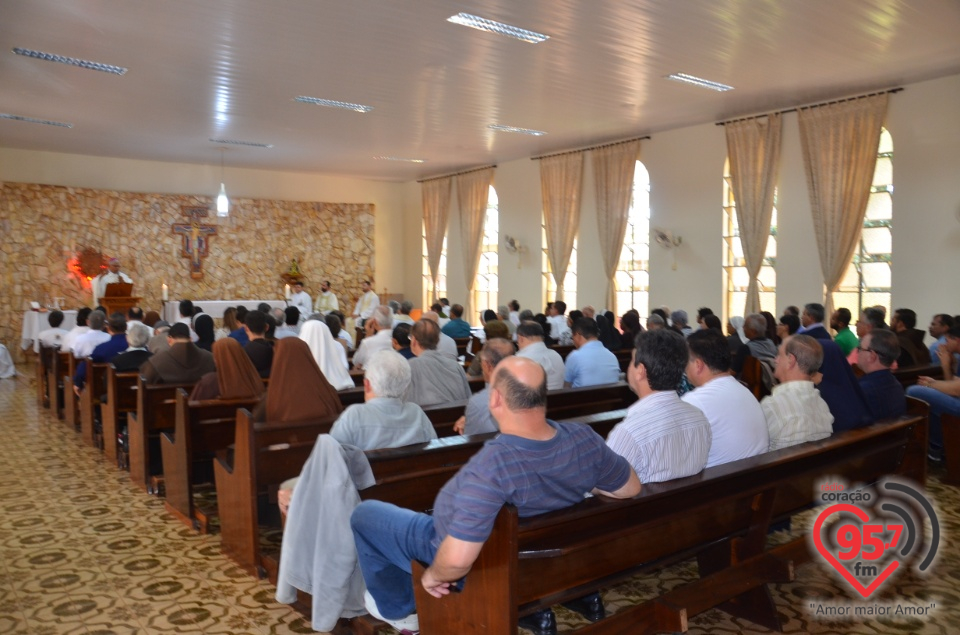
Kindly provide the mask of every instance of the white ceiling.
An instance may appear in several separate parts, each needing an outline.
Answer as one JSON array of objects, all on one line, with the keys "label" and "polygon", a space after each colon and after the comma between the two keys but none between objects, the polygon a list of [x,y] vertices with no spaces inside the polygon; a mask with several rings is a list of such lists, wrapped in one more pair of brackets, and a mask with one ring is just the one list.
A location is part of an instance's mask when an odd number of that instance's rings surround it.
[{"label": "white ceiling", "polygon": [[[225,153],[228,166],[337,174],[401,181],[679,127],[855,94],[960,72],[960,1],[945,0],[327,0],[0,0],[0,112],[74,124],[70,129],[0,119],[0,146],[127,158],[207,164],[219,163],[219,147],[210,137],[274,144],[270,149],[230,147]],[[528,44],[446,22],[447,17],[463,11],[550,35],[542,44]],[[124,77],[14,55],[14,46],[128,67]],[[735,86],[734,91],[718,93],[662,79],[672,72],[684,72]],[[374,106],[372,113],[360,113],[293,102],[298,94]],[[490,131],[494,123],[547,131],[540,137]],[[376,160],[377,155],[426,159],[423,165]]]}]

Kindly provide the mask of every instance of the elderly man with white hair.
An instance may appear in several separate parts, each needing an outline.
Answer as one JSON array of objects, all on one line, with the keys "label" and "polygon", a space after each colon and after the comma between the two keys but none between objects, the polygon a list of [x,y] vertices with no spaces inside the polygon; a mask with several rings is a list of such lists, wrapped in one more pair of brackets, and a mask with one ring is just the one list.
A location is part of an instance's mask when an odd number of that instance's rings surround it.
[{"label": "elderly man with white hair", "polygon": [[366,335],[360,344],[353,358],[354,368],[362,369],[374,353],[383,350],[392,350],[392,343],[393,311],[387,306],[377,306],[364,324]]},{"label": "elderly man with white hair", "polygon": [[111,363],[117,372],[129,372],[138,371],[140,367],[152,354],[147,347],[152,335],[152,329],[141,323],[136,322],[128,325],[126,333],[127,349],[113,358]]}]

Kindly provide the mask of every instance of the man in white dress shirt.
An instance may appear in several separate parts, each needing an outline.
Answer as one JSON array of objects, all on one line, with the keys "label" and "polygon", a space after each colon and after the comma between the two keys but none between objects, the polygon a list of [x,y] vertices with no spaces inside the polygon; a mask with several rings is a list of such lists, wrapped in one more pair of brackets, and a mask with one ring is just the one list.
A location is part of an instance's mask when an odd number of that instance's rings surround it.
[{"label": "man in white dress shirt", "polygon": [[288,306],[292,306],[297,308],[299,312],[299,323],[303,323],[310,314],[312,306],[312,299],[309,294],[304,291],[304,286],[302,281],[295,281],[293,284],[293,293],[288,302]]},{"label": "man in white dress shirt", "polygon": [[353,358],[354,369],[361,370],[374,353],[381,350],[393,350],[392,339],[393,316],[389,306],[377,306],[365,325],[366,335],[361,341]]},{"label": "man in white dress shirt", "polygon": [[111,258],[108,263],[108,271],[102,273],[96,277],[92,282],[91,288],[93,296],[93,302],[94,306],[99,305],[100,299],[104,296],[106,289],[106,285],[119,282],[132,283],[132,279],[124,273],[120,271],[120,261],[116,258]]},{"label": "man in white dress shirt", "polygon": [[761,407],[766,419],[771,451],[805,442],[827,438],[833,431],[834,418],[816,387],[813,380],[823,361],[823,347],[815,338],[804,334],[797,334],[786,339],[780,346],[775,362],[775,376],[781,383],[774,387],[772,393],[761,401]]},{"label": "man in white dress shirt", "polygon": [[640,399],[629,408],[625,417],[608,435],[607,444],[631,463],[643,483],[666,481],[696,474],[705,468],[711,445],[711,428],[706,416],[697,408],[680,400],[676,392],[688,360],[688,349],[683,336],[670,329],[643,332],[638,335],[634,357],[627,369],[627,376],[630,387]]},{"label": "man in white dress shirt", "polygon": [[534,360],[542,366],[546,374],[547,390],[563,389],[565,369],[564,361],[557,351],[546,347],[544,343],[544,332],[542,327],[539,323],[532,321],[525,321],[518,326],[516,332],[519,351],[516,355]]},{"label": "man in white dress shirt", "polygon": [[80,336],[74,341],[72,350],[75,357],[79,359],[88,357],[98,345],[110,339],[110,335],[103,330],[106,322],[106,315],[101,311],[98,310],[91,313],[88,320],[89,331]]},{"label": "man in white dress shirt", "polygon": [[709,467],[756,455],[768,451],[769,443],[766,421],[759,403],[752,393],[729,373],[731,365],[730,347],[722,333],[712,329],[702,329],[692,333],[686,340],[691,355],[686,367],[687,378],[695,386],[694,390],[683,395],[682,400],[699,408],[706,415],[711,427],[712,439],[706,467]]},{"label": "man in white dress shirt", "polygon": [[47,347],[58,348],[62,345],[63,339],[69,331],[60,327],[64,319],[63,311],[55,310],[48,314],[48,323],[50,328],[44,330],[38,333],[37,337],[37,341]]},{"label": "man in white dress shirt", "polygon": [[371,317],[376,309],[380,306],[380,302],[379,298],[373,290],[370,280],[364,280],[362,284],[363,293],[356,303],[352,316],[353,320],[358,320],[362,323]]},{"label": "man in white dress shirt", "polygon": [[547,321],[551,328],[550,337],[559,342],[565,337],[570,337],[571,330],[565,314],[566,308],[565,302],[559,300],[550,304],[548,311]]},{"label": "man in white dress shirt", "polygon": [[321,283],[321,292],[318,296],[315,305],[315,310],[321,314],[326,315],[333,311],[339,311],[339,302],[337,296],[331,291],[330,282],[326,280]]}]

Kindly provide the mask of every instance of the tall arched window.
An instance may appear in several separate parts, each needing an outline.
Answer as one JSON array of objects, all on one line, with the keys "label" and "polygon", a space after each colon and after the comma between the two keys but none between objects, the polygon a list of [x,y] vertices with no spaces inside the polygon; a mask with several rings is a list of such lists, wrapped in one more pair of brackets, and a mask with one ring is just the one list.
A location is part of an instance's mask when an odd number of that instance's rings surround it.
[{"label": "tall arched window", "polygon": [[[725,290],[723,311],[724,321],[735,315],[743,315],[749,282],[749,277],[741,243],[732,184],[729,159],[724,164],[723,187],[723,232],[724,250],[723,273]],[[759,275],[761,310],[776,314],[776,276],[777,234],[777,189],[774,193],[774,204],[768,241],[764,258]]]},{"label": "tall arched window", "polygon": [[490,185],[488,199],[479,264],[474,289],[473,305],[476,311],[482,311],[489,309],[496,311],[497,307],[499,282],[498,273],[498,251],[499,233],[498,198],[495,188]]},{"label": "tall arched window", "polygon": [[650,183],[649,174],[642,162],[637,161],[634,175],[633,190],[629,211],[628,222],[624,243],[615,277],[616,287],[616,306],[612,308],[618,317],[631,308],[636,309],[643,318],[649,315],[649,244],[650,222]]},{"label": "tall arched window", "polygon": [[[545,224],[545,220],[542,215],[541,220],[542,246],[542,268],[544,283],[543,307],[546,307],[547,303],[556,300],[557,287],[549,260]],[[574,241],[566,274],[564,278],[564,295],[563,300],[567,306],[567,311],[577,308],[577,262],[578,236]],[[537,309],[532,309],[536,313],[540,311]]]},{"label": "tall arched window", "polygon": [[864,308],[877,305],[885,307],[890,317],[892,276],[891,271],[892,249],[892,199],[893,189],[892,166],[893,148],[892,137],[886,129],[882,129],[871,193],[864,218],[859,245],[838,290],[834,295],[834,307],[847,307],[854,316],[854,321]]},{"label": "tall arched window", "polygon": [[442,247],[438,271],[438,283],[436,296],[434,297],[428,261],[425,225],[422,223],[422,275],[423,301],[422,308],[424,311],[429,310],[430,306],[440,298],[447,296],[447,235],[445,235]]}]

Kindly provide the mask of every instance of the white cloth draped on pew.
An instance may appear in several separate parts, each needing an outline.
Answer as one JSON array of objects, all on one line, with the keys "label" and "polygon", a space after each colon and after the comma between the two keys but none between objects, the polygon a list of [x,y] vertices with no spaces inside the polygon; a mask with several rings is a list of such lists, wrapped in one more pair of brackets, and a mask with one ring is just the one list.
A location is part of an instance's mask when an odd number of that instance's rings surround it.
[{"label": "white cloth draped on pew", "polygon": [[18,374],[8,349],[4,345],[0,344],[0,379],[4,379],[14,377]]},{"label": "white cloth draped on pew", "polygon": [[297,589],[312,594],[312,629],[323,632],[333,631],[339,617],[350,618],[365,614],[364,599],[365,586],[360,569],[349,518],[360,501],[358,490],[375,485],[375,480],[365,454],[358,448],[341,444],[327,434],[319,435],[312,452],[302,470],[291,500],[283,536],[277,584],[276,601],[289,605],[297,601]]}]

